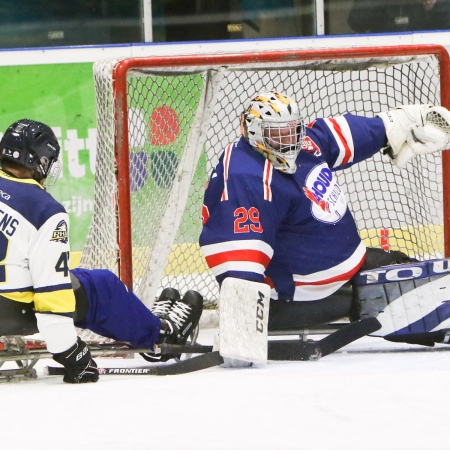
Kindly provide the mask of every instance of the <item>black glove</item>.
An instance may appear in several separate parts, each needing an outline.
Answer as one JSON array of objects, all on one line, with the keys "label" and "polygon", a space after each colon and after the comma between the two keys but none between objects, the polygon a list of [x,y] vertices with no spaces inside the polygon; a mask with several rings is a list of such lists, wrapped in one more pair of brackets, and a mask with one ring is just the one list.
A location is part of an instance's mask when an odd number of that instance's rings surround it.
[{"label": "black glove", "polygon": [[70,348],[64,352],[53,355],[53,359],[64,366],[66,371],[63,381],[67,383],[78,383],[97,382],[99,377],[97,366],[94,360],[92,360],[90,352],[85,342],[78,337],[77,342]]}]

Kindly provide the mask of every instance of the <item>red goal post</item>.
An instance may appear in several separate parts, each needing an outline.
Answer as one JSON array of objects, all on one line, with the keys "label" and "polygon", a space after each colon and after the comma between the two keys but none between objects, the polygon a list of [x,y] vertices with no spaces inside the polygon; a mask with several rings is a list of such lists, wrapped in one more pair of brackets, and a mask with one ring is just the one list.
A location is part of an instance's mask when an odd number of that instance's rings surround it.
[{"label": "red goal post", "polygon": [[[434,45],[244,52],[131,58],[99,61],[93,65],[96,88],[98,133],[94,214],[80,266],[108,268],[117,274],[149,306],[161,288],[170,285],[181,290],[197,289],[211,302],[217,301],[218,288],[199,251],[197,241],[201,228],[201,206],[204,186],[209,173],[227,144],[237,138],[242,104],[261,90],[277,89],[297,99],[307,123],[315,118],[341,115],[347,112],[369,116],[402,104],[429,103],[450,107],[450,58],[444,47]],[[449,154],[444,152],[417,158],[400,171],[380,155],[339,173],[338,179],[346,193],[361,235],[367,245],[401,250],[420,259],[450,256]]]}]

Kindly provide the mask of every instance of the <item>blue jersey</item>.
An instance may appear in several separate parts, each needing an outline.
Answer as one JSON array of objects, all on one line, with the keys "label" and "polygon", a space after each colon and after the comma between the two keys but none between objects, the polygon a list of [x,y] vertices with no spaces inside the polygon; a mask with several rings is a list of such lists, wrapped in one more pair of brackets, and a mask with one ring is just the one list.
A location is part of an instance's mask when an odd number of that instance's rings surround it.
[{"label": "blue jersey", "polygon": [[314,300],[324,298],[333,293],[359,270],[365,259],[365,247],[359,236],[355,222],[347,206],[346,200],[333,172],[349,166],[372,156],[386,144],[385,129],[381,118],[367,118],[348,114],[334,119],[318,119],[308,125],[302,149],[297,158],[297,171],[291,175],[275,170],[270,162],[252,148],[244,137],[227,146],[210,178],[205,192],[203,210],[203,227],[200,239],[200,245],[208,265],[220,284],[226,276],[271,284],[273,299]]}]

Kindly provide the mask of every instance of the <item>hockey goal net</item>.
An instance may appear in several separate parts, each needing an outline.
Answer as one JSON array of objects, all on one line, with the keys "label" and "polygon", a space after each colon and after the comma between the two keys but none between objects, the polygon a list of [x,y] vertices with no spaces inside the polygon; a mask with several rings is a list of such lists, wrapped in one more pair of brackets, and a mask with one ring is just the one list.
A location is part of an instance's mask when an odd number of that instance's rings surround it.
[{"label": "hockey goal net", "polygon": [[[82,267],[107,268],[115,272],[149,307],[163,287],[172,286],[180,290],[197,289],[212,305],[217,301],[219,289],[208,269],[197,245],[201,228],[201,210],[204,188],[210,172],[227,144],[239,137],[239,116],[245,103],[260,91],[275,89],[297,99],[307,123],[317,117],[333,117],[349,112],[367,116],[405,104],[424,103],[449,106],[449,59],[446,49],[438,46],[405,46],[395,47],[273,51],[255,53],[209,54],[169,57],[151,57],[99,61],[94,65],[97,106],[98,133],[94,215],[81,262]],[[450,212],[444,192],[448,191],[448,156],[445,152],[420,157],[409,163],[405,169],[399,171],[380,154],[338,174],[339,181],[347,196],[361,235],[367,245],[401,250],[422,260],[450,255],[448,219]]]}]

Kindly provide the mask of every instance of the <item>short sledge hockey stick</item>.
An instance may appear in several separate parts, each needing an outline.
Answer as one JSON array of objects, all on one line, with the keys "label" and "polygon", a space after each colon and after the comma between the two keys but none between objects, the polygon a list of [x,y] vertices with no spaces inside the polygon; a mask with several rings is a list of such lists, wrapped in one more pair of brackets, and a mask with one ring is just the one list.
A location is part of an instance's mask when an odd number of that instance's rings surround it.
[{"label": "short sledge hockey stick", "polygon": [[279,361],[300,361],[315,360],[328,355],[338,350],[346,345],[380,329],[382,324],[374,317],[368,317],[351,323],[341,328],[322,339],[315,341],[287,340],[269,341],[268,352],[268,359]]},{"label": "short sledge hockey stick", "polygon": [[[224,362],[218,351],[214,351],[179,362],[174,364],[160,365],[153,367],[119,368],[98,368],[100,375],[149,375],[158,376],[173,375],[189,373],[219,365]],[[44,371],[46,375],[65,375],[65,369],[62,367],[57,367],[47,366]]]},{"label": "short sledge hockey stick", "polygon": [[[332,353],[350,343],[380,329],[382,324],[374,317],[369,317],[351,323],[320,340],[311,342],[304,342],[300,340],[276,340],[268,342],[268,359],[276,361],[301,361],[314,360]],[[210,351],[211,346],[201,346],[206,353],[177,363],[152,367],[122,368],[99,368],[100,375],[155,375],[160,376],[190,373],[223,364],[224,360],[218,351]],[[61,367],[54,367],[48,366],[45,371],[47,375],[65,375],[65,370]],[[180,346],[167,345],[164,349],[164,353],[180,353]]]}]

